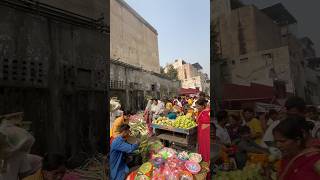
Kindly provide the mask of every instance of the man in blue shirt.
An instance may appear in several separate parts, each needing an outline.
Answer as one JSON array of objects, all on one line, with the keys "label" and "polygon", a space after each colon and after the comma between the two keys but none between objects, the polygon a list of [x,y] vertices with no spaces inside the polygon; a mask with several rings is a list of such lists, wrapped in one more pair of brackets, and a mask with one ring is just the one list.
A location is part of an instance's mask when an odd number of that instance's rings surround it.
[{"label": "man in blue shirt", "polygon": [[137,149],[139,145],[137,144],[130,144],[126,142],[126,138],[129,136],[130,132],[130,126],[126,124],[122,124],[119,129],[120,135],[114,139],[111,145],[110,156],[110,164],[111,176],[111,180],[124,180],[126,176],[129,172],[129,168],[125,162],[125,154],[127,153],[131,153]]}]

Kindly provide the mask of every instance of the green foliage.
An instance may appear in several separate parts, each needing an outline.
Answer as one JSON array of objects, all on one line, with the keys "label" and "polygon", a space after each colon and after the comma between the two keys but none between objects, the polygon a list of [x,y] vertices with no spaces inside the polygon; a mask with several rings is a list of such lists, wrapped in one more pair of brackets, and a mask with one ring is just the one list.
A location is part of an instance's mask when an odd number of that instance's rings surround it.
[{"label": "green foliage", "polygon": [[177,80],[178,78],[178,71],[175,69],[174,69],[173,65],[169,65],[168,68],[168,69],[167,73],[164,72],[164,68],[161,67],[160,70],[161,75],[162,75],[167,78],[173,80]]}]

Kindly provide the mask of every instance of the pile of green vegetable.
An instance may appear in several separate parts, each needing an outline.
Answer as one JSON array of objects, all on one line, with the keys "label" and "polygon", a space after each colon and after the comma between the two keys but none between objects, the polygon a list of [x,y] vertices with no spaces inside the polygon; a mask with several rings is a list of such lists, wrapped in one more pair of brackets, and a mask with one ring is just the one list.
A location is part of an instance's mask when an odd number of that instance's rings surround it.
[{"label": "pile of green vegetable", "polygon": [[267,178],[262,175],[263,173],[262,174],[263,169],[262,169],[261,165],[251,164],[252,165],[248,165],[242,170],[231,171],[225,172],[219,172],[215,175],[214,179],[217,180],[267,180]]},{"label": "pile of green vegetable", "polygon": [[148,133],[148,131],[146,123],[143,121],[138,121],[136,122],[131,122],[129,123],[130,129],[131,134],[129,135],[136,137],[142,136],[146,136]]},{"label": "pile of green vegetable", "polygon": [[163,145],[160,141],[156,140],[152,140],[147,136],[142,136],[141,139],[140,145],[138,149],[138,150],[135,151],[135,153],[140,154],[142,157],[142,161],[145,162],[149,161],[149,157],[151,152],[156,152],[160,150],[163,146]]}]

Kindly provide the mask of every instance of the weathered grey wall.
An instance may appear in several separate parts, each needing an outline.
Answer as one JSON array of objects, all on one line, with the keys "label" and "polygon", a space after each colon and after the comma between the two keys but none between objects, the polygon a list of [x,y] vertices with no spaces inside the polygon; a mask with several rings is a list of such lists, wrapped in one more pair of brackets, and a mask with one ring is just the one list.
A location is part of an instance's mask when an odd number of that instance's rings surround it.
[{"label": "weathered grey wall", "polygon": [[160,71],[159,57],[158,42],[158,36],[157,32],[139,17],[131,10],[130,10],[124,5],[122,0],[110,0],[110,12],[110,31],[111,35],[110,39],[111,53],[111,58],[116,59],[120,58],[120,61],[139,67],[143,67],[143,69],[159,73]]},{"label": "weathered grey wall", "polygon": [[[125,64],[119,64],[112,61],[110,65],[110,80],[115,81],[123,82],[124,85],[123,90],[116,89],[120,92],[115,92],[111,90],[111,96],[117,96],[121,100],[121,104],[127,109],[138,110],[142,110],[138,107],[145,95],[154,96],[161,96],[159,97],[168,96],[172,96],[177,95],[178,90],[180,87],[179,81],[174,81],[163,78],[158,75],[154,73],[129,66]],[[158,85],[153,92],[151,88],[152,84]],[[130,88],[130,83],[137,83]],[[140,101],[137,104],[136,100]]]},{"label": "weathered grey wall", "polygon": [[[287,38],[282,38],[282,28],[275,23],[271,19],[258,9],[255,6],[249,5],[231,11],[231,13],[222,14],[219,18],[219,33],[221,41],[220,47],[222,52],[222,57],[227,59],[228,63],[228,67],[231,73],[231,82],[238,84],[249,84],[252,82],[273,86],[273,78],[269,76],[269,71],[272,67],[277,74],[277,78],[286,82],[287,91],[296,93],[297,96],[305,97],[304,93],[305,83],[305,76],[301,62],[303,60],[302,51],[297,39],[293,36],[287,35]],[[267,59],[265,54],[270,54],[271,58]]]},{"label": "weathered grey wall", "polygon": [[46,16],[41,16],[36,13],[29,13],[33,10],[23,11],[1,5],[0,7],[0,114],[10,113],[18,111],[24,111],[26,121],[32,121],[32,127],[36,140],[33,151],[40,154],[53,151],[65,153],[67,155],[73,155],[82,151],[90,153],[94,151],[106,152],[106,126],[107,109],[106,78],[107,47],[108,37],[105,33],[96,30],[61,22]]},{"label": "weathered grey wall", "polygon": [[36,0],[39,2],[53,6],[64,10],[72,12],[77,14],[95,19],[97,19],[103,16],[105,19],[106,24],[108,20],[109,22],[109,15],[108,11],[110,3],[108,3],[108,0]]},{"label": "weathered grey wall", "polygon": [[[256,7],[252,6],[246,6],[241,8],[234,10],[233,9],[231,13],[222,15],[219,19],[220,21],[219,28],[221,41],[222,53],[223,57],[226,57],[231,59],[237,57],[241,54],[240,49],[240,45],[246,50],[245,54],[270,49],[277,48],[281,46],[281,35],[280,28],[269,18],[262,12],[259,11]],[[239,30],[239,23],[241,24],[241,28]],[[240,35],[242,39],[238,39]]]}]

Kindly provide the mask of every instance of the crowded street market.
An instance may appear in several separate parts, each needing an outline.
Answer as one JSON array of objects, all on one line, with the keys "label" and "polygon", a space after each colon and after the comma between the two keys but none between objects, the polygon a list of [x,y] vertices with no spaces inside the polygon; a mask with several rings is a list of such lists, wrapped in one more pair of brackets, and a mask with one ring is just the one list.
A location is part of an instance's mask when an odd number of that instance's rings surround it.
[{"label": "crowded street market", "polygon": [[210,179],[210,147],[207,142],[210,142],[210,110],[209,97],[202,93],[192,97],[188,96],[182,96],[170,98],[162,98],[161,100],[154,98],[149,98],[144,112],[137,112],[121,111],[121,106],[119,101],[115,98],[111,99],[110,103],[112,111],[111,116],[116,117],[114,114],[119,114],[112,124],[110,135],[111,139],[110,162],[111,175],[112,179],[126,179],[130,180],[143,179],[157,179],[161,180],[170,179],[183,179],[187,180],[191,179]]}]

